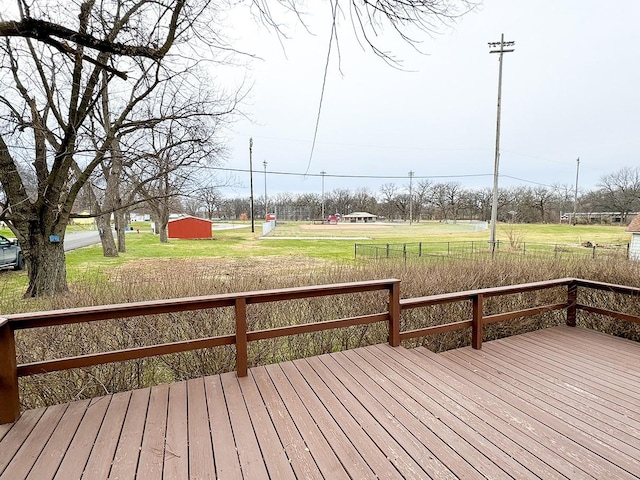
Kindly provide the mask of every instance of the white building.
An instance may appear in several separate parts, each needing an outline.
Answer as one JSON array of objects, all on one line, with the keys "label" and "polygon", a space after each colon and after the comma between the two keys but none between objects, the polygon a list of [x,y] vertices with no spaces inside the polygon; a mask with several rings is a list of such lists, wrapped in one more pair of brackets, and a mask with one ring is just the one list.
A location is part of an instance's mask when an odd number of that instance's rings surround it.
[{"label": "white building", "polygon": [[640,260],[640,214],[637,214],[632,220],[627,229],[628,233],[630,231],[632,236],[629,248],[629,258],[635,260]]}]

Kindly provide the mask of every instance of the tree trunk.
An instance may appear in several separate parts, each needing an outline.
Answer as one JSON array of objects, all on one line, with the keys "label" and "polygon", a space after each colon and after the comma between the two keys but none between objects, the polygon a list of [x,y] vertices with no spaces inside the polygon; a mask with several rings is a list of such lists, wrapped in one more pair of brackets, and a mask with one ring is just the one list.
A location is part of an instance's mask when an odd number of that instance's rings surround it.
[{"label": "tree trunk", "polygon": [[112,232],[110,219],[112,218],[110,212],[96,216],[96,222],[100,236],[104,257],[118,257],[118,253]]},{"label": "tree trunk", "polygon": [[52,242],[48,234],[43,234],[39,232],[31,232],[28,243],[22,243],[23,253],[25,257],[29,281],[29,285],[24,297],[26,298],[47,295],[51,295],[67,291],[68,287],[66,279],[66,264],[63,240],[63,235],[59,237],[59,242]]},{"label": "tree trunk", "polygon": [[163,204],[151,206],[152,212],[152,219],[155,224],[155,232],[159,235],[161,243],[168,243],[168,233],[167,228],[169,217],[168,209],[164,208]]},{"label": "tree trunk", "polygon": [[[123,209],[119,209],[114,212],[114,221],[116,230],[117,240],[117,251],[121,253],[126,253],[126,247],[125,234],[127,225],[126,218],[126,214]],[[118,199],[120,204],[122,202]]]}]

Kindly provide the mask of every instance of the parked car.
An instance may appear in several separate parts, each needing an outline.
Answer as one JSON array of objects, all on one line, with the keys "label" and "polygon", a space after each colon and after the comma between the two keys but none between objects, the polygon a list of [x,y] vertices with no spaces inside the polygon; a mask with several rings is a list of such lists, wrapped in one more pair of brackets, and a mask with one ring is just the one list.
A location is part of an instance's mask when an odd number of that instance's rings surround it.
[{"label": "parked car", "polygon": [[22,270],[25,265],[25,260],[18,241],[14,239],[9,239],[0,235],[0,269],[11,268],[15,270]]}]

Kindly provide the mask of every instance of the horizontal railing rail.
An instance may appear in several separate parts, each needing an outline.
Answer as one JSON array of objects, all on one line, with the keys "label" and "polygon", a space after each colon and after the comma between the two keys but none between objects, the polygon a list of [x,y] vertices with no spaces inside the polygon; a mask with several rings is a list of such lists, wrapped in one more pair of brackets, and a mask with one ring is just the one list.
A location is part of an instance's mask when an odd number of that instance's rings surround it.
[{"label": "horizontal railing rail", "polygon": [[[572,278],[562,278],[553,280],[472,290],[405,299],[400,299],[400,279],[390,279],[311,286],[119,304],[10,315],[0,318],[0,424],[15,421],[20,413],[18,377],[181,352],[227,345],[236,345],[236,371],[239,376],[247,376],[248,342],[387,321],[390,345],[397,346],[404,340],[468,328],[472,330],[472,347],[478,349],[482,346],[484,325],[528,317],[551,311],[566,310],[566,324],[576,326],[576,312],[580,310],[640,324],[639,316],[578,303],[578,287],[640,297],[640,288]],[[186,311],[234,307],[235,333],[223,335],[36,362],[17,365],[14,331],[18,330]],[[247,327],[247,306],[254,304],[376,291],[388,290],[388,311],[372,314],[250,331]],[[423,328],[401,331],[401,311],[429,307],[455,302],[471,302],[472,318]],[[567,287],[566,301],[558,302],[484,316],[484,301],[488,298],[558,288]]]},{"label": "horizontal railing rail", "polygon": [[456,292],[448,294],[441,294],[400,300],[401,310],[432,306],[455,302],[472,301],[472,318],[466,320],[405,331],[400,333],[400,341],[413,338],[458,330],[472,327],[472,346],[477,349],[481,348],[482,340],[483,326],[487,324],[538,315],[545,312],[566,309],[569,305],[569,301],[545,305],[487,316],[485,317],[483,312],[484,299],[493,297],[554,288],[570,285],[575,279],[569,278],[559,279],[522,284]]}]

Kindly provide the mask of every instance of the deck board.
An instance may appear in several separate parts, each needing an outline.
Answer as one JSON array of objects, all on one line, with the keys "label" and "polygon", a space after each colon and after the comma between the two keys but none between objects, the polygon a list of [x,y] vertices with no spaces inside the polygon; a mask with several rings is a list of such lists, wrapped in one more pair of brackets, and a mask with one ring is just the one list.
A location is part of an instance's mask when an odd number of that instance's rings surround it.
[{"label": "deck board", "polygon": [[[599,371],[601,375],[593,375],[594,368],[582,362],[569,360],[546,349],[542,349],[538,346],[532,347],[523,339],[514,338],[512,342],[509,342],[508,347],[511,351],[518,352],[519,356],[533,358],[537,367],[552,374],[567,385],[574,389],[583,391],[597,402],[606,405],[609,401],[623,408],[626,414],[637,420],[640,420],[640,401],[637,397],[626,392],[623,387],[619,387],[612,380],[616,377],[615,373]],[[544,352],[544,355],[536,355],[536,352]],[[563,345],[569,346],[565,342]]]},{"label": "deck board", "polygon": [[268,365],[266,370],[280,396],[285,404],[288,411],[305,444],[313,457],[324,478],[348,478],[345,470],[338,457],[312,417],[305,407],[303,402],[297,394],[279,365]]},{"label": "deck board", "polygon": [[188,423],[189,471],[191,478],[203,479],[215,477],[215,472],[211,432],[209,426],[209,417],[205,393],[204,380],[201,378],[189,380],[187,383],[188,400],[187,407]]},{"label": "deck board", "polygon": [[[441,366],[448,369],[464,381],[468,387],[482,392],[482,402],[488,406],[497,405],[502,409],[505,420],[518,422],[535,439],[539,442],[551,442],[567,462],[573,463],[576,467],[584,469],[588,474],[594,474],[599,478],[638,478],[621,468],[628,465],[633,465],[633,460],[621,455],[609,446],[595,442],[584,432],[574,425],[565,423],[556,417],[545,415],[523,400],[494,384],[482,381],[475,372],[467,367],[463,367],[450,360],[447,355],[439,355],[436,360]],[[607,459],[612,456],[620,463],[612,463]]]},{"label": "deck board", "polygon": [[421,348],[411,349],[378,345],[251,369],[248,376],[240,379],[233,372],[25,412],[17,423],[0,427],[0,480],[45,479],[214,479],[341,479],[516,478],[549,479],[640,478],[640,344],[580,328],[558,327],[483,343],[483,350],[464,348],[436,354]]},{"label": "deck board", "polygon": [[108,407],[111,401],[111,396],[106,396],[92,399],[71,443],[67,451],[69,452],[63,459],[54,477],[55,479],[60,480],[71,478],[81,478],[87,462],[93,448],[95,441],[104,419]]},{"label": "deck board", "polygon": [[4,471],[13,460],[14,456],[31,433],[44,413],[46,409],[41,409],[26,411],[21,417],[19,422],[9,426],[11,430],[7,430],[0,443],[2,447],[0,451],[0,474]]},{"label": "deck board", "polygon": [[227,403],[227,407],[237,451],[243,476],[250,478],[267,478],[268,476],[266,467],[254,429],[251,423],[250,417],[239,386],[237,375],[230,373],[221,376],[223,390]]},{"label": "deck board", "polygon": [[167,426],[167,416],[169,393],[170,385],[161,385],[151,389],[147,415],[143,431],[142,442],[138,464],[138,471],[143,471],[145,480],[161,480],[164,466],[165,442],[165,438]]},{"label": "deck board", "polygon": [[290,414],[267,372],[265,367],[258,367],[251,370],[250,374],[259,390],[268,413],[271,419],[296,476],[299,478],[318,479],[324,478],[295,424]]},{"label": "deck board", "polygon": [[[446,424],[455,428],[468,439],[473,439],[478,448],[486,448],[492,457],[498,457],[503,469],[519,478],[528,478],[532,475],[543,479],[563,478],[559,473],[536,456],[537,450],[528,451],[525,446],[531,447],[531,442],[522,434],[509,425],[499,428],[487,421],[486,415],[482,415],[483,411],[476,411],[472,402],[460,402],[456,391],[441,380],[441,376],[437,369],[416,369],[416,362],[420,362],[412,352],[406,351],[400,351],[401,355],[395,355],[387,348],[381,347],[380,350],[392,358],[394,362],[404,367],[403,376],[409,380],[424,395],[425,401],[438,406],[433,409]],[[493,450],[493,445],[498,450]]]},{"label": "deck board", "polygon": [[243,479],[240,464],[227,408],[227,404],[223,393],[221,380],[220,376],[214,376],[205,378],[205,394],[208,400],[209,422],[211,433],[215,468],[217,477],[225,479]]},{"label": "deck board", "polygon": [[86,465],[84,475],[87,478],[98,480],[108,478],[120,435],[122,430],[126,413],[131,397],[131,392],[124,392],[113,395],[112,399],[109,405],[103,422]]},{"label": "deck board", "polygon": [[118,478],[125,479],[134,477],[136,473],[140,454],[142,446],[142,438],[149,404],[151,389],[147,388],[133,391],[129,403],[113,460],[110,473],[110,478]]},{"label": "deck board", "polygon": [[[30,479],[49,478],[54,476],[67,451],[72,440],[90,402],[89,400],[70,403],[60,420],[58,428],[55,428],[51,437],[37,459],[26,478]],[[14,475],[18,476],[17,472],[7,472],[7,475]],[[27,462],[22,464],[26,466]]]},{"label": "deck board", "polygon": [[590,401],[577,391],[566,388],[558,382],[556,377],[552,376],[527,362],[518,363],[521,357],[511,354],[503,349],[495,349],[489,345],[483,354],[474,356],[465,350],[458,351],[450,356],[465,358],[473,363],[482,363],[481,368],[486,371],[498,376],[508,376],[515,389],[534,399],[539,404],[548,405],[562,412],[567,412],[595,425],[617,438],[625,438],[630,443],[640,442],[640,423],[619,412]]},{"label": "deck board", "polygon": [[[474,458],[477,463],[475,468],[489,478],[510,478],[515,477],[524,478],[532,473],[519,463],[493,442],[488,440],[482,435],[478,435],[471,425],[478,426],[467,417],[467,421],[462,421],[430,396],[429,385],[423,381],[412,371],[413,364],[404,359],[400,359],[389,356],[385,349],[369,350],[365,353],[373,356],[394,374],[389,377],[394,384],[393,388],[400,389],[410,396],[412,405],[418,415],[418,409],[423,408],[432,413],[436,422],[442,422],[449,427],[450,431],[446,431],[449,438],[444,438],[450,446],[463,442],[467,443],[462,451],[466,458]],[[472,444],[468,442],[469,437],[476,440]],[[457,439],[450,439],[455,435]]]},{"label": "deck board", "polygon": [[296,478],[291,464],[291,459],[287,456],[287,452],[278,435],[264,403],[263,399],[252,376],[237,379],[250,419],[252,425],[270,477],[280,480],[292,480]]},{"label": "deck board", "polygon": [[189,472],[188,445],[188,426],[187,403],[187,382],[181,382],[170,385],[167,418],[166,443],[164,451],[164,465],[162,478],[168,480],[173,479],[178,480],[188,478]]}]

